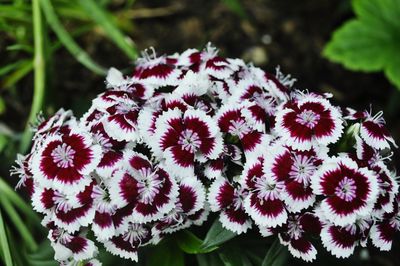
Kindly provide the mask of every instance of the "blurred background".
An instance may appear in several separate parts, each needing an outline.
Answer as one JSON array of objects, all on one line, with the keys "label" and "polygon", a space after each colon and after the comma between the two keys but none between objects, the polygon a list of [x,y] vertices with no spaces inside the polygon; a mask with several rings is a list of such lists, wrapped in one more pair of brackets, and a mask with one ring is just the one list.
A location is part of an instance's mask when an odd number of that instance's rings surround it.
[{"label": "blurred background", "polygon": [[[375,113],[383,109],[388,128],[396,140],[400,144],[400,91],[393,79],[388,79],[379,67],[363,68],[349,64],[328,52],[323,52],[333,33],[349,20],[355,19],[355,12],[351,0],[305,0],[301,1],[281,0],[126,0],[20,0],[8,1],[0,0],[0,161],[0,200],[0,234],[4,232],[6,239],[0,236],[0,247],[4,250],[7,241],[10,246],[21,244],[21,251],[11,250],[12,259],[33,265],[53,265],[47,243],[41,244],[45,235],[33,214],[11,189],[17,182],[16,178],[10,177],[9,171],[18,152],[24,153],[30,145],[29,123],[35,120],[36,113],[41,109],[45,115],[51,114],[61,107],[72,109],[78,117],[88,108],[93,97],[105,89],[105,71],[112,66],[130,73],[134,59],[140,56],[140,51],[153,45],[158,55],[181,52],[188,48],[202,49],[209,40],[219,49],[222,56],[239,57],[273,73],[279,64],[283,73],[290,74],[298,80],[294,85],[298,88],[333,93],[335,104],[361,109],[371,109]],[[352,258],[341,261],[323,253],[315,264],[334,265],[340,263],[344,265],[400,265],[400,242],[398,237],[391,252],[379,252],[371,247],[368,252],[359,250]],[[377,2],[396,3],[399,13],[390,14],[400,21],[400,0],[370,0]],[[400,25],[393,20],[396,36],[393,40],[400,40]],[[38,245],[48,258],[47,264],[37,255]],[[399,151],[395,151],[394,158],[396,168],[400,169]],[[292,260],[291,265],[300,264],[298,260]],[[370,73],[353,71],[356,68]],[[396,48],[398,52],[396,58],[400,57],[400,48]],[[358,46],[344,45],[350,49]],[[0,252],[4,263],[4,252]],[[22,251],[21,258],[15,258]]]}]

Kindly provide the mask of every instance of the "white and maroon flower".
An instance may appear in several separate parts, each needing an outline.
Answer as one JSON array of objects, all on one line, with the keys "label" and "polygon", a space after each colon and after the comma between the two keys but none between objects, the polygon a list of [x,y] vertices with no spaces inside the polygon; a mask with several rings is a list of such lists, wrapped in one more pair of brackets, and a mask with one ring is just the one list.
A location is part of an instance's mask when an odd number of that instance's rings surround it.
[{"label": "white and maroon flower", "polygon": [[15,162],[17,165],[12,167],[10,171],[11,176],[12,175],[17,175],[19,179],[19,180],[15,188],[16,189],[18,189],[25,188],[30,198],[31,198],[34,192],[34,182],[33,175],[31,171],[31,163],[32,155],[31,153],[24,156],[20,154],[17,154],[17,158]]},{"label": "white and maroon flower", "polygon": [[208,42],[207,46],[201,54],[201,58],[205,64],[202,65],[200,70],[204,70],[208,74],[213,77],[219,79],[225,79],[232,75],[236,71],[238,70],[238,66],[235,64],[231,64],[228,60],[217,55],[219,51]]},{"label": "white and maroon flower", "polygon": [[320,144],[324,146],[337,141],[343,132],[343,128],[341,115],[337,108],[333,107],[326,99],[311,97],[307,97],[297,102],[293,102],[284,106],[281,110],[277,112],[276,117],[275,132],[285,140],[288,140],[288,144],[295,149],[304,150],[309,150],[312,146]]},{"label": "white and maroon flower", "polygon": [[291,254],[295,257],[310,262],[316,259],[317,251],[313,244],[311,240],[315,237],[319,235],[321,231],[322,225],[318,218],[313,213],[305,212],[307,213],[295,214],[290,214],[286,223],[281,226],[276,228],[260,227],[260,233],[265,237],[267,237],[274,234],[278,234],[281,245],[287,246]]},{"label": "white and maroon flower", "polygon": [[264,90],[261,86],[257,85],[254,81],[250,80],[241,80],[237,86],[237,89],[232,93],[232,97],[237,103],[241,103],[246,100],[251,103],[242,110],[242,114],[248,121],[252,121],[253,127],[257,130],[261,132],[265,131],[267,126],[267,122],[275,115],[277,104],[277,100],[269,93]]},{"label": "white and maroon flower", "polygon": [[367,243],[368,235],[371,229],[372,219],[363,217],[359,219],[354,223],[350,225],[344,227],[336,226],[328,222],[323,227],[321,233],[321,240],[323,245],[328,251],[334,255],[339,258],[346,258],[353,254],[355,248],[359,245],[365,247]]},{"label": "white and maroon flower", "polygon": [[394,173],[390,172],[385,164],[382,162],[371,168],[376,174],[379,187],[378,197],[373,209],[374,216],[381,217],[385,213],[389,213],[393,211],[394,203],[396,196],[398,192],[399,186],[395,178]]},{"label": "white and maroon flower", "polygon": [[144,246],[148,244],[153,240],[152,237],[151,227],[147,224],[130,223],[127,230],[123,234],[113,237],[109,240],[104,243],[105,249],[113,254],[122,257],[120,258],[130,259],[137,262],[138,260],[138,256],[137,251],[140,246]]},{"label": "white and maroon flower", "polygon": [[259,131],[257,131],[242,113],[243,109],[247,107],[247,103],[240,104],[227,104],[221,107],[215,118],[222,132],[232,134],[230,135],[236,136],[240,139],[242,146],[247,158],[256,158],[260,155],[264,153],[264,147],[268,145],[270,141],[270,136]]},{"label": "white and maroon flower", "polygon": [[178,199],[173,209],[166,215],[158,221],[156,223],[155,230],[159,232],[166,233],[172,233],[185,228],[189,227],[192,223],[200,225],[205,219],[208,213],[205,209],[205,205],[206,195],[204,187],[202,183],[197,179],[193,177],[188,177],[183,179],[179,183],[179,192]]},{"label": "white and maroon flower", "polygon": [[35,134],[34,138],[50,133],[53,133],[60,129],[63,125],[69,124],[71,121],[75,119],[73,115],[72,111],[61,108],[52,116],[46,120],[40,115],[39,115],[38,119],[38,123],[39,124],[34,127]]},{"label": "white and maroon flower", "polygon": [[116,90],[124,91],[128,92],[136,98],[144,100],[151,98],[154,94],[154,90],[153,86],[149,86],[148,84],[140,83],[131,78],[125,78],[121,72],[114,68],[110,68],[107,75],[106,79],[107,87]]},{"label": "white and maroon flower", "polygon": [[[140,100],[126,92],[120,91],[109,91],[97,97],[97,101],[93,101],[93,105],[103,114],[103,118],[100,120],[103,124],[105,130],[109,136],[119,141],[137,141],[139,136],[138,125],[138,116],[142,104]],[[89,114],[88,118],[91,118]]]},{"label": "white and maroon flower", "polygon": [[61,135],[55,134],[48,136],[44,141],[41,147],[33,157],[32,162],[32,168],[33,178],[41,185],[47,188],[53,188],[63,192],[75,192],[84,190],[85,186],[89,185],[92,179],[89,174],[95,169],[99,162],[102,154],[101,149],[99,145],[94,145],[90,135],[82,131],[71,131],[70,133]]},{"label": "white and maroon flower", "polygon": [[392,212],[383,214],[382,220],[375,222],[371,229],[370,233],[370,237],[374,246],[378,248],[383,251],[387,251],[391,249],[393,240],[394,240],[396,232],[400,232],[400,195],[397,195]]},{"label": "white and maroon flower", "polygon": [[147,157],[139,153],[127,151],[124,155],[127,167],[116,171],[113,175],[110,181],[110,196],[113,203],[119,208],[124,207],[130,203],[133,210],[131,217],[133,221],[142,223],[157,220],[167,213],[173,208],[178,194],[176,180],[167,172],[163,166],[159,165],[153,167]]},{"label": "white and maroon flower", "polygon": [[82,227],[87,226],[92,223],[95,213],[93,206],[92,192],[93,190],[93,183],[86,187],[85,190],[76,194],[66,194],[56,190],[38,187],[35,187],[35,191],[32,197],[32,203],[35,210],[44,214],[53,221],[55,225],[71,233],[74,233]]},{"label": "white and maroon flower", "polygon": [[93,189],[92,197],[94,202],[95,213],[92,224],[91,228],[94,233],[96,237],[99,241],[103,242],[109,239],[116,234],[116,230],[113,219],[116,215],[116,207],[111,201],[108,189],[104,186],[100,185],[96,185]]},{"label": "white and maroon flower", "polygon": [[234,232],[238,234],[244,233],[251,228],[251,220],[245,211],[243,205],[243,201],[247,194],[245,190],[241,188],[240,184],[236,183],[230,183],[226,178],[220,178],[215,180],[212,184],[209,189],[208,198],[208,202],[210,203],[210,207],[213,212],[220,212],[220,217],[219,219],[223,227]]},{"label": "white and maroon flower", "polygon": [[314,174],[311,180],[313,192],[317,195],[322,195],[324,198],[321,203],[320,207],[323,214],[332,224],[339,226],[345,226],[356,222],[357,217],[366,215],[370,213],[377,199],[378,187],[377,178],[373,172],[365,168],[359,168],[356,162],[349,158],[345,157],[335,157],[325,161],[318,171]]},{"label": "white and maroon flower", "polygon": [[361,136],[368,145],[377,149],[382,150],[380,149],[390,148],[390,143],[397,147],[394,140],[385,126],[386,122],[382,116],[383,112],[379,112],[374,116],[368,115],[366,119],[361,123],[360,132]]},{"label": "white and maroon flower", "polygon": [[326,153],[321,148],[317,154],[315,147],[308,151],[300,151],[294,150],[287,146],[281,143],[277,143],[270,148],[270,151],[266,157],[264,165],[264,171],[267,176],[270,176],[277,180],[280,180],[284,182],[284,188],[282,191],[281,197],[284,201],[288,209],[293,212],[298,212],[311,206],[315,201],[315,196],[311,188],[311,178],[323,161],[323,158],[327,157]]},{"label": "white and maroon flower", "polygon": [[137,65],[133,74],[133,78],[141,81],[156,87],[167,86],[174,86],[178,84],[178,81],[182,71],[178,69],[172,64],[168,61],[166,56],[157,57],[154,49],[153,48],[150,55],[146,49],[142,54],[142,57],[137,60]]},{"label": "white and maroon flower", "polygon": [[177,109],[164,112],[157,120],[156,125],[156,132],[153,137],[153,140],[150,144],[153,152],[157,156],[165,159],[166,163],[167,169],[178,176],[182,177],[193,174],[195,161],[203,162],[208,159],[216,159],[223,150],[222,139],[221,133],[216,124],[205,112],[198,110],[188,110],[183,113]]},{"label": "white and maroon flower", "polygon": [[209,160],[205,165],[203,174],[209,179],[214,179],[222,177],[223,173],[227,169],[227,165],[232,162],[238,165],[242,165],[241,158],[242,160],[242,153],[239,147],[233,144],[227,144],[225,145],[224,146],[223,152],[220,157],[220,158],[213,160]]},{"label": "white and maroon flower", "polygon": [[93,136],[94,143],[100,145],[103,151],[103,153],[100,161],[96,168],[96,173],[102,177],[107,178],[111,177],[113,171],[117,168],[119,163],[121,163],[123,156],[122,150],[127,146],[127,142],[123,141],[118,141],[110,137],[105,130],[102,123],[99,123],[92,126],[90,130]]},{"label": "white and maroon flower", "polygon": [[74,261],[79,261],[91,259],[96,256],[98,250],[94,243],[94,242],[83,236],[68,233],[61,229],[54,227],[49,232],[48,239],[49,237],[51,245],[55,252],[54,258],[59,261],[64,261],[72,257]]},{"label": "white and maroon flower", "polygon": [[274,227],[279,226],[285,223],[287,219],[287,213],[284,202],[281,197],[281,193],[285,188],[284,180],[281,180],[276,177],[266,175],[263,170],[264,158],[261,157],[257,159],[258,160],[246,162],[242,175],[241,180],[243,188],[247,189],[250,192],[244,201],[244,207],[246,211],[251,217],[257,225],[261,226]]}]

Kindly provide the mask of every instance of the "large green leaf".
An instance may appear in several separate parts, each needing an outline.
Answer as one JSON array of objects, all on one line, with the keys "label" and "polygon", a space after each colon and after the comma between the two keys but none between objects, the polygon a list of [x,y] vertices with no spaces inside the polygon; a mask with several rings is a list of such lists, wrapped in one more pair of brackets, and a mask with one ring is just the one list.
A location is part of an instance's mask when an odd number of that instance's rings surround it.
[{"label": "large green leaf", "polygon": [[219,257],[225,266],[252,266],[252,264],[247,255],[245,252],[242,251],[238,245],[232,245],[225,247],[221,250],[218,253]]},{"label": "large green leaf", "polygon": [[277,238],[268,250],[268,251],[262,263],[262,266],[285,266],[288,258],[288,252],[287,248],[280,244],[280,242],[278,238]]},{"label": "large green leaf", "polygon": [[347,22],[334,33],[331,40],[326,46],[323,53],[326,57],[332,61],[340,63],[352,70],[371,72],[374,71],[384,71],[389,80],[400,89],[400,54],[399,50],[400,44],[400,0],[354,0],[353,7],[357,17]]},{"label": "large green leaf", "polygon": [[203,248],[203,241],[196,236],[192,233],[189,231],[185,230],[177,234],[176,238],[176,242],[180,249],[186,253],[191,254],[197,254],[208,253],[218,248],[218,247],[214,246],[209,248]]},{"label": "large green leaf", "polygon": [[236,235],[235,233],[231,231],[224,228],[220,222],[219,219],[216,219],[209,230],[205,238],[203,243],[202,248],[207,249],[217,246],[235,237]]},{"label": "large green leaf", "polygon": [[170,240],[167,240],[160,243],[153,248],[153,249],[148,253],[152,255],[148,257],[147,266],[184,266],[184,254],[174,242]]}]

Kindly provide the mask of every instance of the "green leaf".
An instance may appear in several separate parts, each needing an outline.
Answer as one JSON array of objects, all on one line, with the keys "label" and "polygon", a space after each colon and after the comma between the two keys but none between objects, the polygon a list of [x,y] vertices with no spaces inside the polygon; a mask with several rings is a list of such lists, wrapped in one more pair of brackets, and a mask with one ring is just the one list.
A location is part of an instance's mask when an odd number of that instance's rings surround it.
[{"label": "green leaf", "polygon": [[98,25],[100,25],[106,34],[106,36],[110,38],[130,59],[135,60],[138,55],[136,48],[132,40],[125,36],[123,34],[115,24],[113,23],[111,15],[93,0],[79,0],[79,2],[82,7],[86,12],[86,14],[92,18]]},{"label": "green leaf", "polygon": [[184,255],[183,253],[178,247],[175,243],[169,240],[167,240],[160,243],[153,248],[153,249],[148,253],[151,254],[148,259],[147,266],[184,266]]},{"label": "green leaf", "polygon": [[331,41],[327,45],[323,53],[329,59],[335,62],[341,63],[351,70],[372,71],[378,71],[383,68],[387,59],[387,54],[383,50],[389,48],[390,36],[385,32],[377,32],[367,25],[358,20],[351,20],[344,25],[334,33]]},{"label": "green leaf", "polygon": [[217,246],[211,247],[206,249],[202,247],[203,241],[196,236],[188,230],[185,230],[177,234],[176,238],[176,242],[180,249],[186,253],[191,254],[197,254],[208,253],[218,248]]},{"label": "green leaf", "polygon": [[0,248],[3,255],[2,257],[4,258],[4,264],[7,266],[12,266],[13,264],[10,248],[7,237],[8,235],[5,228],[5,224],[3,218],[1,210],[0,211]]},{"label": "green leaf", "polygon": [[400,0],[353,0],[353,8],[357,17],[347,22],[332,34],[332,38],[324,48],[323,55],[332,61],[343,64],[347,68],[351,70],[370,72],[384,71],[387,78],[400,89],[400,55],[399,51],[400,43]]},{"label": "green leaf", "polygon": [[286,265],[286,264],[288,257],[288,252],[287,248],[280,244],[279,239],[277,238],[269,249],[262,263],[262,266],[281,266]]},{"label": "green leaf", "polygon": [[207,254],[197,254],[196,256],[197,262],[199,266],[207,266],[222,265],[223,263],[217,253],[209,253]]},{"label": "green leaf", "polygon": [[236,235],[235,233],[231,231],[224,228],[223,227],[218,218],[217,218],[212,225],[207,234],[203,242],[202,248],[207,249],[218,246],[219,245],[235,237]]},{"label": "green leaf", "polygon": [[49,239],[45,239],[39,246],[37,251],[33,253],[29,254],[25,254],[30,266],[55,266],[59,264],[54,260],[54,249],[51,247]]},{"label": "green leaf", "polygon": [[226,247],[218,252],[219,257],[225,266],[251,266],[252,264],[246,254],[246,253],[241,250],[240,249],[237,245],[232,245],[228,247]]}]

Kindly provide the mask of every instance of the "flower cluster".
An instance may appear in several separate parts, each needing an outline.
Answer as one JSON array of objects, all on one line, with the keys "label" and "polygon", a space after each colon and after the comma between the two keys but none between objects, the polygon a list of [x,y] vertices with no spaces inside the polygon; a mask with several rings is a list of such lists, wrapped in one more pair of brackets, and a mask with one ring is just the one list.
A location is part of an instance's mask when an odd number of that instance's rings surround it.
[{"label": "flower cluster", "polygon": [[34,209],[44,215],[43,223],[49,230],[49,238],[55,251],[55,257],[63,265],[75,265],[76,261],[83,261],[88,265],[98,265],[96,245],[103,245],[110,253],[137,261],[139,247],[156,243],[166,235],[193,225],[202,225],[210,211],[219,213],[219,219],[223,227],[238,234],[246,233],[251,228],[259,230],[263,237],[276,235],[295,257],[308,261],[315,260],[317,251],[312,242],[320,236],[323,246],[336,257],[349,257],[358,245],[365,246],[370,238],[373,245],[382,250],[390,250],[395,232],[400,230],[400,200],[398,183],[394,172],[390,171],[390,148],[396,145],[386,129],[382,113],[361,112],[336,107],[330,101],[331,95],[311,93],[292,88],[294,80],[278,71],[274,76],[238,59],[228,59],[218,56],[216,49],[209,45],[202,51],[190,49],[180,54],[158,57],[153,53],[144,52],[130,76],[124,76],[114,68],[110,70],[106,80],[108,90],[96,97],[87,113],[78,121],[70,111],[60,110],[47,120],[40,118],[36,126],[31,153],[17,159],[19,166],[13,170],[21,177],[18,186],[27,188]]}]

